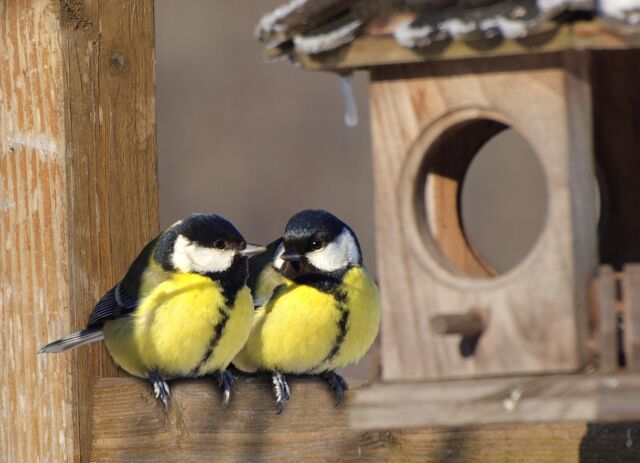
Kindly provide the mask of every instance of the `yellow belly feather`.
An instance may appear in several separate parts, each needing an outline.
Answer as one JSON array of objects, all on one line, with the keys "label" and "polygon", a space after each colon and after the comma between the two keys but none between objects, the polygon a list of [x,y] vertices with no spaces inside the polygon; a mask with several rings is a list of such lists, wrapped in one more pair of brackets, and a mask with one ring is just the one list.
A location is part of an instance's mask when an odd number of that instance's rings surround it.
[{"label": "yellow belly feather", "polygon": [[339,334],[339,323],[342,316],[334,296],[311,287],[288,282],[269,303],[257,310],[252,330],[246,345],[234,360],[236,367],[249,371],[262,370],[272,371],[276,370],[288,373],[304,373],[331,370],[356,362],[367,352],[377,335],[380,317],[380,304],[377,289],[363,268],[359,267],[348,271],[340,288],[347,296],[346,306],[349,312],[346,336],[336,356],[325,362]]},{"label": "yellow belly feather", "polygon": [[[161,283],[141,303],[132,316],[105,323],[104,330],[106,345],[114,359],[121,367],[131,374],[145,377],[149,371],[159,371],[167,377],[190,376],[199,365],[197,374],[205,374],[225,369],[247,339],[253,321],[253,309],[250,291],[246,286],[239,291],[232,307],[227,307],[219,285],[207,277],[194,274],[176,274],[172,278]],[[212,354],[205,363],[201,364],[215,334],[215,328],[224,317],[228,317],[221,337],[218,341]]]}]

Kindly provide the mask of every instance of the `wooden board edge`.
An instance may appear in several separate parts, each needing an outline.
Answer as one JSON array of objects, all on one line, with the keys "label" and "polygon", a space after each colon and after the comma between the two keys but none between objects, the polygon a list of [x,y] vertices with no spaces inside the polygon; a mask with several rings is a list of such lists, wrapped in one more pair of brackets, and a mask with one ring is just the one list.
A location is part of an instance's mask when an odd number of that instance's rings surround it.
[{"label": "wooden board edge", "polygon": [[595,421],[600,422],[624,422],[640,420],[640,406],[634,398],[640,394],[640,374],[578,375],[539,376],[491,378],[477,380],[401,383],[376,383],[357,392],[350,407],[350,424],[353,429],[368,430],[387,428],[410,428],[432,426],[462,426],[488,424]]},{"label": "wooden board edge", "polygon": [[593,20],[561,25],[555,30],[544,32],[545,36],[532,36],[525,40],[505,38],[494,44],[454,41],[421,50],[417,50],[401,47],[391,35],[374,33],[358,37],[353,43],[335,50],[316,55],[310,55],[294,52],[293,57],[304,70],[340,70],[359,69],[383,65],[407,64],[433,61],[520,55],[535,53],[548,53],[566,50],[600,50],[636,48],[640,47],[640,33],[616,29],[603,20]]}]

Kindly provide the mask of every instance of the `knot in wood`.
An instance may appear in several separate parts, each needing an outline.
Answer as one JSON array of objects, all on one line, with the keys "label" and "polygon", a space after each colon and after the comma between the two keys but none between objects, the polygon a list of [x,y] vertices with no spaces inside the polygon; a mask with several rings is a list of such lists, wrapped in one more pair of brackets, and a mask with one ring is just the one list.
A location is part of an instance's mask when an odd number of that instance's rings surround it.
[{"label": "knot in wood", "polygon": [[126,56],[119,52],[115,52],[110,55],[109,61],[109,69],[112,74],[118,74],[122,72],[125,67],[126,63]]}]

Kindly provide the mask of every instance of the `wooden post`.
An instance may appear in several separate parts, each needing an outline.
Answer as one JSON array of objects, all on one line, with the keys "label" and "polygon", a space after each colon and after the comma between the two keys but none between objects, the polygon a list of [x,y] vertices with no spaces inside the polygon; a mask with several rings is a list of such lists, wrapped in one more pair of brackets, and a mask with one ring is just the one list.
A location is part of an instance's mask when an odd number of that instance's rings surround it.
[{"label": "wooden post", "polygon": [[36,356],[37,349],[45,343],[84,326],[94,302],[121,277],[132,259],[158,229],[155,125],[153,0],[73,1],[32,0],[17,2],[0,0],[0,194],[0,229],[2,298],[0,308],[0,363],[2,370],[0,461],[88,461],[91,437],[92,384],[100,377],[117,376],[117,369],[100,344],[61,355]]}]

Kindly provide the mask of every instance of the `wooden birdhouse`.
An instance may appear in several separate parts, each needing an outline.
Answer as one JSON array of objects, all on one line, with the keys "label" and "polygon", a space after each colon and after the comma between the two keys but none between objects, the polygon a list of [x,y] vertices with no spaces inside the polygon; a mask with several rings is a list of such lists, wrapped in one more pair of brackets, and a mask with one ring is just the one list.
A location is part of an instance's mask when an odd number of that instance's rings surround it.
[{"label": "wooden birdhouse", "polygon": [[[634,375],[603,375],[638,369],[638,268],[631,263],[640,259],[640,216],[637,212],[640,136],[639,103],[640,53],[624,49],[640,45],[640,3],[546,1],[309,1],[293,1],[264,16],[257,29],[269,58],[285,57],[308,69],[344,72],[364,69],[370,72],[370,106],[373,147],[378,268],[383,307],[380,383],[358,393],[351,417],[357,428],[513,421],[640,418],[640,407],[625,403],[621,390],[639,380]],[[489,266],[468,238],[460,214],[461,185],[476,154],[493,136],[507,129],[514,129],[534,152],[544,181],[546,214],[540,235],[520,264],[502,274]]]}]

